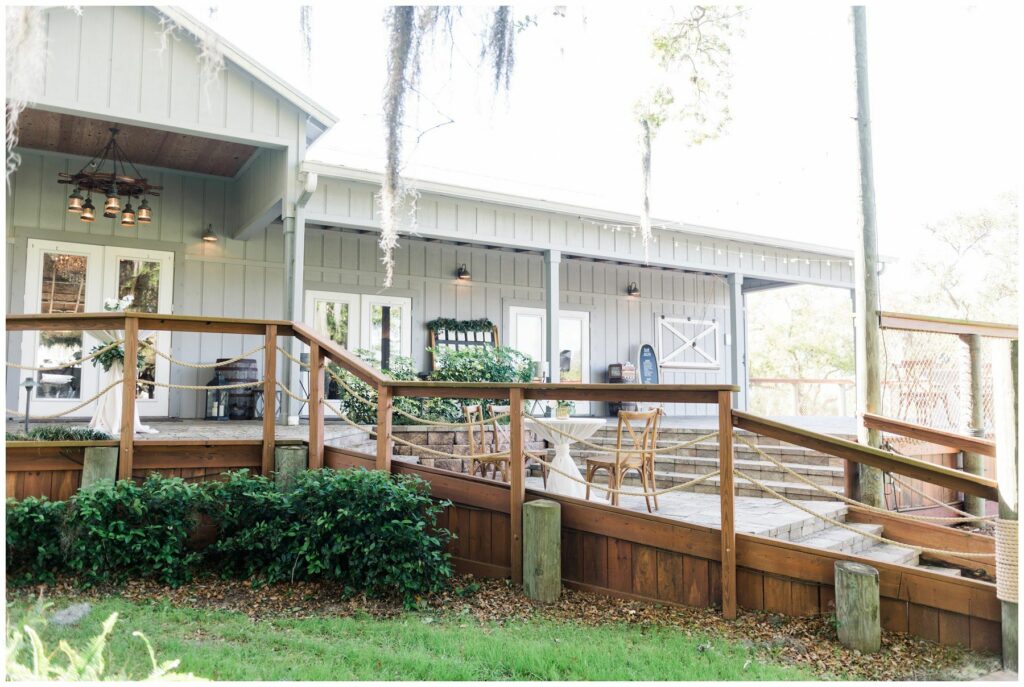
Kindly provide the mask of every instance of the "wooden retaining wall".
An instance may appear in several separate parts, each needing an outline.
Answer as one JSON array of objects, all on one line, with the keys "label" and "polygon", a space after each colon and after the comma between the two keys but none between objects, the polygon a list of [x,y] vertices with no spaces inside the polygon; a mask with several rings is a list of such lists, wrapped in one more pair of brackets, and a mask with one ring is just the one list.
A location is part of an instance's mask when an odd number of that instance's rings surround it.
[{"label": "wooden retaining wall", "polygon": [[[1000,607],[993,584],[961,577],[952,577],[906,566],[894,565],[754,535],[737,534],[737,594],[740,607],[796,616],[834,613],[834,562],[854,559],[879,569],[883,628],[913,634],[942,644],[966,646],[979,651],[1000,651]],[[527,489],[526,500],[553,499],[562,505],[562,582],[573,588],[655,603],[703,607],[720,605],[720,531],[645,513],[626,511],[608,506]],[[433,496],[452,501],[441,521],[459,537],[449,547],[457,570],[483,576],[504,577],[509,575],[509,489],[506,484],[397,461],[392,471],[402,474],[417,474],[431,483]],[[327,447],[324,464],[334,468],[358,467],[373,468],[373,457]]]}]

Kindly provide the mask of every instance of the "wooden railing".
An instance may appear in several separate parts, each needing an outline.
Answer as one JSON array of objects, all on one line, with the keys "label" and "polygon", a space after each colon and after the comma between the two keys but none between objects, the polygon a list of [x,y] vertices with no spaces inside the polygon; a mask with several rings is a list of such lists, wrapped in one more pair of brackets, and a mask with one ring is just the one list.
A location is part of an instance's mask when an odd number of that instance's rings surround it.
[{"label": "wooden railing", "polygon": [[948,447],[956,451],[968,451],[991,457],[995,457],[995,443],[989,440],[924,426],[878,415],[865,413],[863,419],[865,427],[904,437],[923,441],[940,446]]},{"label": "wooden railing", "polygon": [[[728,618],[735,617],[737,605],[736,578],[736,540],[734,516],[733,427],[863,464],[993,500],[998,497],[995,481],[787,425],[732,409],[732,394],[740,389],[731,385],[548,384],[538,383],[508,384],[399,381],[391,379],[353,355],[304,326],[287,321],[252,320],[129,313],[106,313],[75,315],[8,315],[8,331],[49,330],[125,330],[125,380],[136,378],[135,353],[139,330],[262,335],[266,343],[263,384],[265,405],[262,430],[262,471],[268,475],[274,468],[277,368],[277,342],[280,337],[295,337],[310,348],[309,431],[309,468],[316,469],[324,466],[324,365],[329,360],[378,390],[375,468],[391,472],[393,402],[398,397],[507,400],[512,409],[522,409],[532,400],[614,401],[704,404],[717,406],[719,457],[721,526],[720,531],[721,594],[723,614]],[[512,578],[519,583],[522,579],[522,506],[525,500],[524,418],[521,412],[510,413],[510,483],[508,508],[511,522],[510,550]],[[134,440],[135,383],[124,383],[118,477],[131,479],[134,452],[137,446],[152,442]]]}]

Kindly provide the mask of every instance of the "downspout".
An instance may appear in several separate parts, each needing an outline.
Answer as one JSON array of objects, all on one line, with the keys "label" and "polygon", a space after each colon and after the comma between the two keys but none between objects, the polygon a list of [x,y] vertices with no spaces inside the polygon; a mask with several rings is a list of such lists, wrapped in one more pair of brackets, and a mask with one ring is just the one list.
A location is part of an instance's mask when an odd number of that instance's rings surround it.
[{"label": "downspout", "polygon": [[[283,219],[283,231],[285,239],[285,262],[288,267],[288,277],[285,319],[296,322],[303,320],[304,276],[305,208],[317,188],[318,182],[318,174],[311,172],[299,173],[299,191],[295,203],[286,203]],[[301,372],[298,365],[290,362],[282,367],[287,371],[287,378],[284,382],[294,393],[301,394],[298,382],[301,378]],[[302,404],[289,397],[282,405],[288,408],[287,417],[287,425],[298,425]],[[303,344],[293,337],[291,341],[291,354],[296,358],[300,357]]]}]

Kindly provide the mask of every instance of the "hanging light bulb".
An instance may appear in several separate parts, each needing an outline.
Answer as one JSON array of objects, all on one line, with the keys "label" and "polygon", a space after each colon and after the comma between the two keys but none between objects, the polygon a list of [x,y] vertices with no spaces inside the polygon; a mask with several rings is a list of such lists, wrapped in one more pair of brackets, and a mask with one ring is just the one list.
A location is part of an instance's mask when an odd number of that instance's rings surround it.
[{"label": "hanging light bulb", "polygon": [[109,218],[115,218],[118,214],[120,210],[120,203],[115,188],[111,187],[106,193],[106,200],[104,206],[103,216]]},{"label": "hanging light bulb", "polygon": [[147,199],[143,198],[138,208],[137,217],[139,223],[150,223],[152,218],[152,211]]},{"label": "hanging light bulb", "polygon": [[202,234],[202,240],[208,242],[218,242],[218,237],[212,228],[212,224],[209,224]]},{"label": "hanging light bulb", "polygon": [[136,224],[136,215],[129,200],[125,207],[121,216],[121,227],[134,227]]},{"label": "hanging light bulb", "polygon": [[82,213],[83,198],[78,187],[73,192],[69,197],[68,201],[67,210],[72,213]]},{"label": "hanging light bulb", "polygon": [[85,201],[82,207],[80,219],[84,222],[91,223],[95,221],[95,207],[92,202],[90,195]]}]

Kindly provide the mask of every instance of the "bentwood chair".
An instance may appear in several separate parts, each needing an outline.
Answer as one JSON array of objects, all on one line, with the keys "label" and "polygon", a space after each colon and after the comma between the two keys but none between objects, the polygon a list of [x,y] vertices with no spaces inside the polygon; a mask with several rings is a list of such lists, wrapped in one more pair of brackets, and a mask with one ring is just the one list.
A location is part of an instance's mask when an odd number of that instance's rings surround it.
[{"label": "bentwood chair", "polygon": [[[500,475],[502,481],[508,481],[508,455],[502,456],[486,455],[500,452],[497,441],[488,442],[488,424],[497,425],[492,417],[488,423],[485,410],[481,403],[463,406],[464,415],[466,419],[469,451],[469,467],[468,474],[472,476],[479,471],[481,477],[486,478],[490,467],[492,478],[496,478]],[[492,428],[492,437],[496,436]]]},{"label": "bentwood chair", "polygon": [[[494,441],[493,448],[494,452],[503,451],[509,451],[511,446],[510,437],[510,424],[502,424],[509,421],[505,419],[509,414],[512,406],[506,405],[490,405],[491,415],[490,421],[492,425]],[[528,474],[530,465],[536,464],[540,466],[544,488],[547,489],[548,473],[547,466],[531,457],[525,457],[524,464],[524,474]]]},{"label": "bentwood chair", "polygon": [[[608,472],[608,486],[613,489],[621,489],[625,474],[632,469],[639,473],[648,511],[652,513],[651,500],[653,496],[654,509],[658,508],[657,495],[652,493],[656,490],[654,471],[659,420],[664,412],[660,407],[649,411],[619,411],[616,444],[617,451],[613,454],[593,456],[586,459],[586,497],[589,501],[591,483],[597,471],[602,469]],[[619,493],[609,492],[612,505],[619,505]],[[628,434],[629,442],[623,442]]]}]

